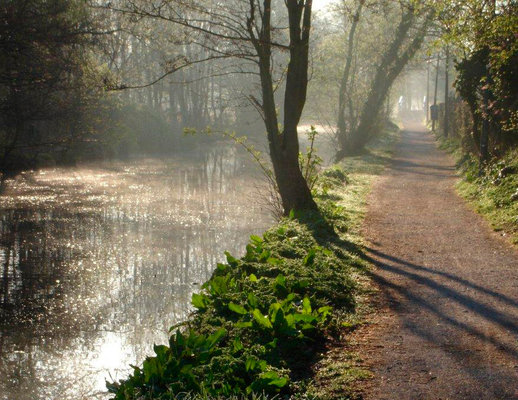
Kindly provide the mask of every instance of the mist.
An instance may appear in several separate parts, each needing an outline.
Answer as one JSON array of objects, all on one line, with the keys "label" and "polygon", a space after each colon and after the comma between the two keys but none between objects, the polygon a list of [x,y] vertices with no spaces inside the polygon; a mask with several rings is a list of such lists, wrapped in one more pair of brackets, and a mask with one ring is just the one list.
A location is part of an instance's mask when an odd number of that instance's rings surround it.
[{"label": "mist", "polygon": [[[270,300],[279,295],[282,267],[296,261],[307,269],[324,247],[355,264],[364,252],[357,232],[365,211],[367,193],[390,156],[399,131],[427,129],[459,146],[468,160],[480,161],[479,177],[490,161],[504,160],[508,150],[516,147],[516,89],[513,85],[512,57],[501,57],[492,43],[477,43],[476,27],[468,28],[460,22],[472,20],[465,2],[339,0],[301,1],[197,1],[7,0],[0,5],[0,266],[0,400],[69,399],[109,399],[120,389],[105,383],[127,379],[156,349],[153,344],[170,343],[172,325],[187,329],[193,316],[207,311],[193,300],[224,267],[250,262],[258,248],[260,263],[272,263],[272,271],[260,277],[261,268],[247,266],[248,282],[274,282],[260,293]],[[265,355],[269,368],[259,371],[263,356],[252,352],[241,367],[249,374],[229,389],[218,381],[211,386],[215,397],[251,391],[261,378],[265,394],[295,394],[300,371],[293,372],[286,350],[280,360]],[[305,288],[315,276],[305,272],[287,280],[294,292],[287,315],[314,301],[303,313],[320,317],[327,302],[344,315],[356,311],[338,302]],[[310,354],[302,364],[310,366],[316,359],[316,344],[325,342],[322,328],[327,316],[296,331]],[[315,245],[305,254],[287,247],[303,236],[290,223],[309,227]],[[495,24],[517,10],[503,1],[490,12],[483,7],[479,15],[494,17]],[[216,322],[228,328],[225,313],[214,314]],[[262,241],[279,240],[283,244],[268,250]],[[199,335],[215,333],[215,327],[203,325]],[[339,292],[358,297],[352,284]],[[233,304],[229,309],[246,316],[248,311]],[[241,351],[239,339],[233,340],[236,355]],[[266,315],[273,310],[265,305],[258,315]],[[271,229],[269,240],[258,236]]]}]

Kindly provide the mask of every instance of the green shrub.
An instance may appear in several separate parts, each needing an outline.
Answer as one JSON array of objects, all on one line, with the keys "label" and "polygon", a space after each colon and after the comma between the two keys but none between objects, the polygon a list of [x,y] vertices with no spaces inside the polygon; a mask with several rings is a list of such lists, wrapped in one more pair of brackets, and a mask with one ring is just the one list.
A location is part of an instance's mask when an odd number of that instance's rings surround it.
[{"label": "green shrub", "polygon": [[485,165],[481,166],[479,159],[476,155],[465,151],[462,147],[460,142],[452,140],[441,140],[440,148],[455,154],[457,160],[456,165],[463,179],[457,185],[459,193],[473,205],[477,212],[485,216],[490,222],[495,230],[502,231],[511,238],[511,242],[518,244],[518,153],[517,149],[512,149],[499,158],[492,159]]},{"label": "green shrub", "polygon": [[266,232],[263,237],[252,236],[246,248],[246,254],[239,259],[226,253],[227,262],[218,264],[211,279],[204,284],[201,291],[192,295],[193,314],[178,330],[176,326],[167,346],[155,346],[155,355],[146,359],[141,367],[134,367],[133,375],[118,383],[109,383],[108,387],[116,400],[147,399],[175,399],[182,394],[215,397],[246,396],[286,394],[294,390],[298,370],[307,369],[329,332],[334,308],[342,312],[352,312],[355,306],[354,295],[355,285],[350,275],[350,259],[334,251],[332,245],[324,247],[317,243],[315,229],[328,223],[321,218],[312,223],[303,224],[293,218],[284,220],[276,227]]},{"label": "green shrub", "polygon": [[348,183],[348,179],[346,171],[340,166],[339,165],[335,165],[326,169],[322,174],[325,177],[332,179],[336,182],[340,184],[344,184]]}]

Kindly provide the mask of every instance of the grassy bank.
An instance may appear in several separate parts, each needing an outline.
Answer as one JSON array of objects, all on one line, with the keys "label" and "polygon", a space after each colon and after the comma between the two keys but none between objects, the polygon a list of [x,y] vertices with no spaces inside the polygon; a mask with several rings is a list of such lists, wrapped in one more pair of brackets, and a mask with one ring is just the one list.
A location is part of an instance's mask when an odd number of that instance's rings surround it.
[{"label": "grassy bank", "polygon": [[152,399],[252,397],[256,395],[286,398],[355,398],[354,390],[348,390],[352,381],[368,377],[368,373],[357,366],[355,356],[337,362],[332,355],[347,333],[360,323],[366,289],[364,272],[368,265],[364,262],[359,229],[366,207],[366,198],[372,183],[389,157],[388,149],[395,139],[395,133],[380,139],[365,156],[352,158],[323,172],[314,192],[322,212],[292,215],[260,236],[252,236],[243,257],[236,258],[227,253],[225,263],[218,264],[210,280],[204,284],[201,292],[193,295],[192,304],[195,310],[187,322],[171,328],[171,336],[168,345],[155,346],[155,355],[146,359],[141,367],[134,367],[134,373],[124,381],[108,384],[116,400]]},{"label": "grassy bank", "polygon": [[460,195],[467,200],[474,209],[488,219],[494,230],[509,238],[514,245],[518,245],[518,150],[514,149],[498,160],[493,160],[485,167],[481,169],[478,159],[472,155],[464,153],[459,143],[454,140],[440,140],[440,147],[454,155],[461,179],[457,185],[457,189]]},{"label": "grassy bank", "polygon": [[[356,305],[355,312],[348,315],[348,318],[341,322],[338,334],[328,339],[326,350],[312,368],[314,374],[307,390],[308,398],[321,399],[361,399],[361,394],[358,390],[362,380],[371,379],[371,372],[363,368],[361,355],[352,352],[348,343],[348,336],[355,328],[364,323],[364,316],[371,311],[369,301],[371,289],[368,279],[361,270],[354,278],[357,284],[355,295]],[[368,146],[368,152],[360,156],[346,158],[338,165],[347,173],[347,184],[333,188],[333,200],[341,209],[347,229],[340,233],[343,240],[356,246],[361,249],[364,244],[360,231],[367,209],[367,199],[373,184],[392,157],[392,150],[399,137],[399,132],[387,132],[382,136],[378,138]],[[370,267],[366,264],[362,264],[366,268]]]}]

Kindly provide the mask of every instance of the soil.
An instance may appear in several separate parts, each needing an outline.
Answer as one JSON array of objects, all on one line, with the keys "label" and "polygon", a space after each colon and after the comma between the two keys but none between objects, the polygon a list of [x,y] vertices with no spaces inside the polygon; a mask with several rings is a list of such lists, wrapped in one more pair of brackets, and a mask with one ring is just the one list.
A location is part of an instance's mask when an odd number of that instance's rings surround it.
[{"label": "soil", "polygon": [[422,127],[414,125],[405,130],[386,174],[377,182],[369,198],[369,209],[363,230],[368,242],[368,253],[375,265],[372,271],[373,281],[378,290],[374,298],[377,310],[368,324],[353,334],[357,349],[365,364],[374,374],[374,379],[364,383],[363,396],[366,400],[385,400],[458,399],[481,400],[518,399],[518,251],[493,231],[482,217],[474,213],[455,192],[454,186],[457,179],[453,162],[447,155],[437,150],[433,136]]}]

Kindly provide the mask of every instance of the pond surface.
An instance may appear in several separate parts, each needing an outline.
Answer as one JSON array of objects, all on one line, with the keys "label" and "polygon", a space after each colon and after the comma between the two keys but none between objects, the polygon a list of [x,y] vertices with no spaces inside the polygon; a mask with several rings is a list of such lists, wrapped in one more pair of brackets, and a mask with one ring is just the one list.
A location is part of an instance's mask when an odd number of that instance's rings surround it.
[{"label": "pond surface", "polygon": [[244,156],[228,146],[210,151],[197,151],[172,159],[158,160],[154,159],[84,165],[77,168],[55,168],[27,174],[10,183],[0,201],[0,400],[73,399],[106,399],[105,380],[120,379],[130,372],[129,364],[138,364],[151,353],[153,343],[166,343],[168,327],[186,318],[191,309],[190,297],[210,275],[216,263],[224,259],[224,249],[241,256],[250,234],[260,234],[273,223],[270,212],[256,200],[262,181],[260,175]]}]

